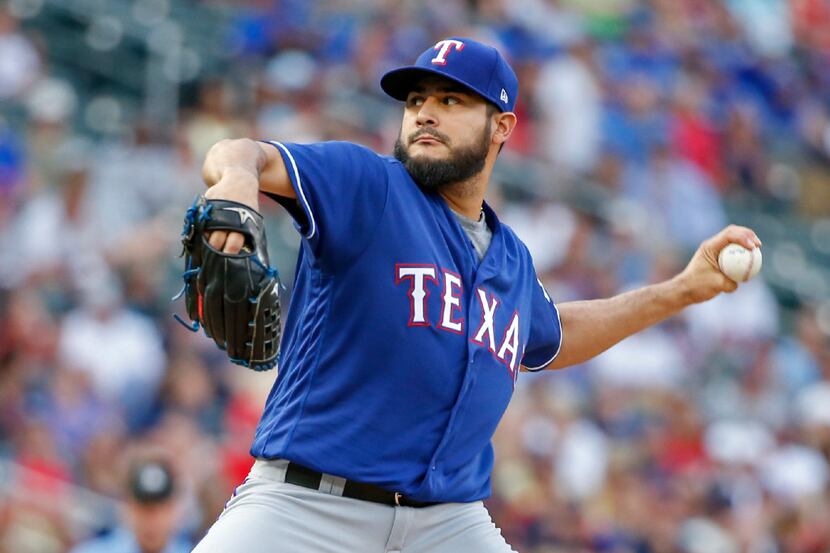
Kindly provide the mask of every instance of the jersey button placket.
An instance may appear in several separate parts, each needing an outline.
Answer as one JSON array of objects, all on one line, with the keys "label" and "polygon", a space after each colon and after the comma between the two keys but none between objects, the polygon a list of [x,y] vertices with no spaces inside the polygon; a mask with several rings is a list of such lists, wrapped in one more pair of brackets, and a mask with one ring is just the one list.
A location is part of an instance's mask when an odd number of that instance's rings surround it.
[{"label": "jersey button placket", "polygon": [[432,459],[430,466],[431,473],[437,472],[439,463],[438,459],[450,440],[455,421],[459,411],[463,408],[462,405],[470,387],[471,377],[470,372],[473,368],[474,362],[472,358],[473,351],[468,346],[468,362],[464,363],[465,373],[461,389],[454,405],[443,437]]},{"label": "jersey button placket", "polygon": [[[468,323],[466,339],[467,343],[467,361],[464,365],[464,376],[461,388],[452,409],[447,426],[441,441],[432,458],[430,465],[430,472],[434,473],[438,473],[439,458],[450,440],[455,421],[458,413],[462,408],[464,400],[467,395],[471,385],[472,378],[470,374],[474,366],[474,358],[477,348],[471,340],[471,328]],[[467,321],[471,321],[471,317],[473,310],[473,301],[471,300],[467,306],[466,312],[468,317]],[[468,289],[474,290],[478,280],[475,269],[470,279],[475,284]],[[464,283],[466,289],[467,283]]]}]

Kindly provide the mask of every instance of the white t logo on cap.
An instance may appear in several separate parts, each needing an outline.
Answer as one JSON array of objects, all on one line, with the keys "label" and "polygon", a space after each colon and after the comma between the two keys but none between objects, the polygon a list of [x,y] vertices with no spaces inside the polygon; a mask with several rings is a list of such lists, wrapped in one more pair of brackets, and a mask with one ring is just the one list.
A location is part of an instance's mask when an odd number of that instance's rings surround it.
[{"label": "white t logo on cap", "polygon": [[431,60],[431,64],[442,65],[446,65],[447,62],[446,57],[450,50],[453,46],[459,53],[464,47],[464,43],[457,40],[449,39],[440,41],[434,46],[434,50],[439,50],[437,56]]},{"label": "white t logo on cap", "polygon": [[501,89],[500,98],[503,103],[507,104],[509,100],[508,99],[508,95],[505,89]]}]

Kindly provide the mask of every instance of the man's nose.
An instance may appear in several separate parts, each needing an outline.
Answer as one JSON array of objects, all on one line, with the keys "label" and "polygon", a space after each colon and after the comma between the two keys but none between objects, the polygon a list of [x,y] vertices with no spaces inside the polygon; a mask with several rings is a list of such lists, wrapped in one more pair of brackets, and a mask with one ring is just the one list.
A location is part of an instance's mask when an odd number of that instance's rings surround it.
[{"label": "man's nose", "polygon": [[438,100],[432,96],[428,96],[423,102],[419,108],[416,120],[417,126],[437,126],[438,124],[437,110]]}]

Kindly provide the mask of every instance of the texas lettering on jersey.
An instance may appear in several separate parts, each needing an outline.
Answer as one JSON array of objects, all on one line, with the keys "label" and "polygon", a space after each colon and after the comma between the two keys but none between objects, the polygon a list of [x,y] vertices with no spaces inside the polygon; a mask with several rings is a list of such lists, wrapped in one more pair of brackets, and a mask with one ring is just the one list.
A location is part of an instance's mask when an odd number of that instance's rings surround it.
[{"label": "texas lettering on jersey", "polygon": [[[465,320],[461,312],[463,288],[461,277],[456,273],[427,264],[409,264],[397,263],[395,269],[395,281],[397,285],[408,282],[409,288],[408,293],[410,308],[408,325],[413,327],[424,326],[431,326],[428,310],[427,300],[433,288],[441,293],[441,312],[435,323],[436,328],[458,334],[465,334]],[[500,341],[496,339],[495,316],[501,303],[498,296],[478,286],[475,290],[475,299],[480,302],[482,316],[471,339],[473,343],[486,348],[500,361],[508,367],[511,378],[515,378],[518,355],[520,322],[518,311],[514,311],[509,322],[503,330]]]}]

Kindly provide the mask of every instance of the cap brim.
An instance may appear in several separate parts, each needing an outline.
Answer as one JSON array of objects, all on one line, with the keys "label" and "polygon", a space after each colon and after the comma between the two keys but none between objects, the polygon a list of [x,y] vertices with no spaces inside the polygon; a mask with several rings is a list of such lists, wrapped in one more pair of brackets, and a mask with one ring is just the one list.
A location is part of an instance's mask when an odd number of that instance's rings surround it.
[{"label": "cap brim", "polygon": [[[386,94],[397,100],[405,101],[417,82],[425,77],[432,76],[438,76],[456,83],[482,97],[486,101],[493,103],[483,92],[456,78],[441,71],[417,66],[407,66],[392,70],[383,75],[380,81],[380,86]],[[496,104],[500,110],[502,108]]]}]

